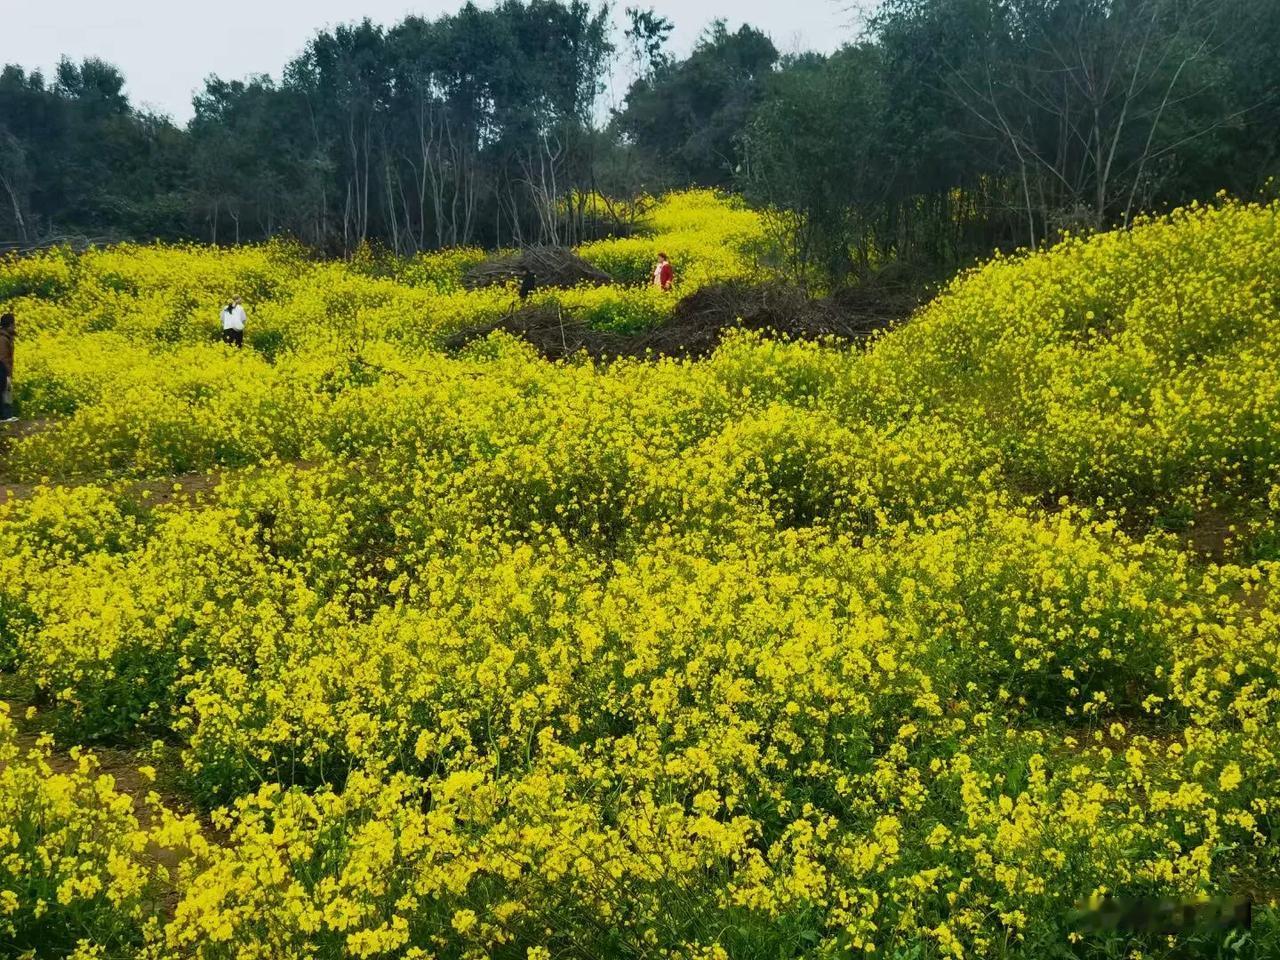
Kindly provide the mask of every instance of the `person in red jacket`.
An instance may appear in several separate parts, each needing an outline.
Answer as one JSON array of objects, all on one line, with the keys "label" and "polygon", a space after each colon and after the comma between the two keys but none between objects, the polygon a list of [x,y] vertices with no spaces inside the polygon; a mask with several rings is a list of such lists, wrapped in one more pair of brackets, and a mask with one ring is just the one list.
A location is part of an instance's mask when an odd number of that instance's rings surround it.
[{"label": "person in red jacket", "polygon": [[673,283],[673,267],[665,253],[658,253],[658,261],[653,270],[653,281],[654,285],[665,291],[670,290]]}]

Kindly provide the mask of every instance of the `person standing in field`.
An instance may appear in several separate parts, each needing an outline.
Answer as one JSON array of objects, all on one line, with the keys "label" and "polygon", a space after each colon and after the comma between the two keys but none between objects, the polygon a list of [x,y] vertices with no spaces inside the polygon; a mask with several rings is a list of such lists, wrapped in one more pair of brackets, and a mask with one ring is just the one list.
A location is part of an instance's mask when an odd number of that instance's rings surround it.
[{"label": "person standing in field", "polygon": [[240,297],[233,297],[224,308],[221,314],[222,333],[224,342],[229,345],[233,345],[239,348],[243,346],[243,340],[246,318],[246,314]]},{"label": "person standing in field", "polygon": [[12,380],[14,368],[16,325],[14,314],[5,312],[0,318],[0,422],[8,423],[16,421],[17,417],[13,414],[12,397]]},{"label": "person standing in field", "polygon": [[653,285],[664,291],[670,290],[673,283],[673,267],[665,253],[659,252],[658,261],[654,268],[653,275]]}]

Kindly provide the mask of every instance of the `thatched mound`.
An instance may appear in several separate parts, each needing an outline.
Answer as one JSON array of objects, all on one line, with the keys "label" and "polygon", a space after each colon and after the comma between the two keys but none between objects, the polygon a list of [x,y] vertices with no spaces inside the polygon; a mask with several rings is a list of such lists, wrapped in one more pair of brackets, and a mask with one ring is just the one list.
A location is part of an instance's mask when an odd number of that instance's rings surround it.
[{"label": "thatched mound", "polygon": [[706,286],[678,302],[671,318],[656,328],[631,334],[595,329],[550,305],[534,305],[517,310],[503,320],[457,333],[445,342],[446,349],[454,350],[499,329],[529,341],[548,359],[560,359],[582,351],[597,359],[646,356],[703,357],[713,352],[727,329],[736,328],[764,331],[790,339],[834,337],[854,344],[910,314],[919,301],[893,298],[879,303],[864,291],[854,310],[843,306],[839,298],[816,300],[807,298],[801,290],[780,283],[758,284],[735,282]]},{"label": "thatched mound", "polygon": [[468,270],[462,278],[462,285],[469,290],[519,281],[527,270],[533,273],[537,287],[550,287],[569,288],[583,283],[598,284],[613,283],[612,278],[567,248],[552,246],[526,247],[515,253],[491,258]]},{"label": "thatched mound", "polygon": [[534,345],[542,355],[551,360],[563,359],[583,350],[594,358],[600,358],[632,355],[631,344],[635,337],[627,334],[596,329],[565,314],[556,305],[536,304],[515,311],[502,320],[458,332],[446,340],[444,347],[450,351],[459,350],[468,343],[500,330],[522,338]]}]

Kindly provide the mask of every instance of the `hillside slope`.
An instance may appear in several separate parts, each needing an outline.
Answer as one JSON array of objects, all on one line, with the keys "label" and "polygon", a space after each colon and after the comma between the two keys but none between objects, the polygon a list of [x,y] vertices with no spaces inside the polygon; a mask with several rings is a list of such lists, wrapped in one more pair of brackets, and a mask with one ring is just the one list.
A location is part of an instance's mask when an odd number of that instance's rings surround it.
[{"label": "hillside slope", "polygon": [[[9,445],[6,479],[59,478],[0,505],[0,681],[29,695],[62,743],[161,741],[175,779],[220,829],[204,843],[191,819],[141,829],[118,794],[77,781],[59,806],[1,719],[0,781],[52,805],[50,815],[13,838],[0,877],[0,937],[21,945],[56,921],[115,955],[159,957],[843,957],[1165,956],[1166,936],[1082,922],[1074,910],[1093,896],[1171,900],[1252,895],[1254,928],[1181,930],[1181,949],[1205,957],[1280,949],[1273,814],[1280,799],[1280,567],[1277,563],[1280,208],[1226,204],[981,267],[864,352],[736,334],[704,361],[545,362],[522,342],[497,334],[450,357],[409,336],[424,287],[266,251],[108,250],[56,277],[52,260],[5,266],[0,290],[24,285],[21,401],[51,421]],[[277,349],[234,351],[172,328],[179,297],[253,283],[270,292]],[[1213,512],[1238,526],[1229,564],[1209,563],[1168,533]],[[215,468],[217,487],[155,504],[154,477]],[[166,886],[143,849],[152,842],[189,851],[171,878],[173,909],[139,891]],[[356,345],[329,336],[324,318],[355,301],[365,322]],[[429,296],[472,305],[449,285],[468,255],[416,267],[440,270]],[[108,846],[90,847],[83,824],[111,824]],[[84,856],[48,856],[68,836]]]}]

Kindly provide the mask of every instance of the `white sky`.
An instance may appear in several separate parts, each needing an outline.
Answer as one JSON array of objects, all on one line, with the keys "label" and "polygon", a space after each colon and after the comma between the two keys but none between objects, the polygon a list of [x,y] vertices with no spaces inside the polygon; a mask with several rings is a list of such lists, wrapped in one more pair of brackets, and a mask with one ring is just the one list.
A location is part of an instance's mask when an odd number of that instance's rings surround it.
[{"label": "white sky", "polygon": [[[230,79],[263,72],[278,77],[284,64],[298,52],[318,29],[367,17],[386,26],[411,13],[430,18],[461,7],[462,0],[205,0],[0,0],[0,61],[44,70],[48,77],[60,57],[98,56],[120,67],[126,77],[128,94],[135,105],[151,107],[184,123],[191,115],[191,97],[211,72]],[[716,17],[724,17],[732,30],[745,21],[768,33],[783,54],[813,49],[829,52],[856,37],[852,8],[869,0],[615,0],[612,6],[619,24],[624,6],[652,7],[676,24],[670,47],[679,56],[687,53],[704,27]],[[606,98],[620,99],[627,76],[619,75]],[[480,0],[479,7],[491,7],[493,0]],[[615,42],[622,42],[620,27]]]}]

